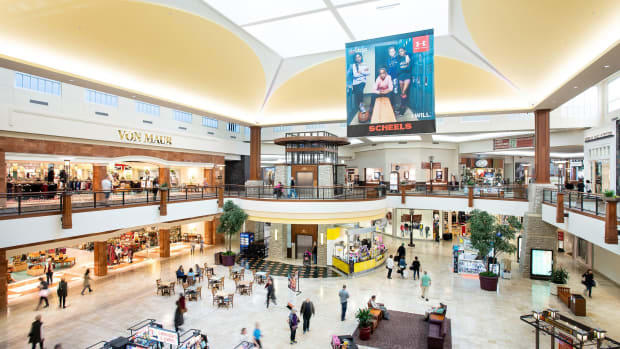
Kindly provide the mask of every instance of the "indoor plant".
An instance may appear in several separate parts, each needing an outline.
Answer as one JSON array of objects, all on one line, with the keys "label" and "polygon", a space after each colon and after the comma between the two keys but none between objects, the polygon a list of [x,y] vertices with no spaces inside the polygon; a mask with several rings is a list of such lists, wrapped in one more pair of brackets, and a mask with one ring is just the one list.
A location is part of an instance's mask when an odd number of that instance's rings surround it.
[{"label": "indoor plant", "polygon": [[[471,236],[470,240],[473,247],[478,250],[480,256],[484,259],[488,271],[479,274],[480,286],[483,290],[496,291],[497,289],[498,275],[490,271],[490,262],[496,263],[498,255],[502,253],[514,253],[517,247],[510,242],[515,238],[516,231],[521,229],[521,224],[516,217],[508,217],[507,224],[500,224],[495,217],[487,212],[476,209],[472,211],[469,221]],[[490,254],[491,260],[489,259]]]},{"label": "indoor plant", "polygon": [[366,340],[370,339],[371,331],[371,324],[373,317],[368,308],[359,308],[355,316],[358,321],[360,330],[359,335],[361,340]]},{"label": "indoor plant", "polygon": [[221,254],[222,264],[226,266],[230,266],[234,265],[235,259],[235,254],[231,249],[232,237],[239,232],[248,216],[241,208],[229,200],[225,202],[223,209],[223,213],[219,219],[219,225],[217,228],[216,233],[225,234],[225,240],[227,251]]},{"label": "indoor plant", "polygon": [[612,200],[616,198],[615,191],[611,190],[605,190],[604,193],[605,200],[607,200],[612,199]]},{"label": "indoor plant", "polygon": [[560,285],[566,284],[569,277],[568,273],[564,268],[560,267],[559,268],[555,268],[552,270],[551,277],[550,281],[551,281],[550,287],[551,295],[557,295],[557,286]]}]

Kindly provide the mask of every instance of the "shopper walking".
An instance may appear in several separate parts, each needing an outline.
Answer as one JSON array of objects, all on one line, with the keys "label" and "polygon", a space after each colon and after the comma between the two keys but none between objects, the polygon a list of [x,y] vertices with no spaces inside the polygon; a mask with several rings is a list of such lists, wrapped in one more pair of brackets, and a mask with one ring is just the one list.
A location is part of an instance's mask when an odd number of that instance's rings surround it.
[{"label": "shopper walking", "polygon": [[39,296],[40,296],[38,304],[35,310],[39,310],[40,307],[43,302],[45,302],[45,304],[44,308],[47,308],[49,305],[48,297],[49,293],[49,290],[47,282],[41,277],[39,279],[40,282],[38,287],[39,289]]},{"label": "shopper walking", "polygon": [[182,326],[184,322],[183,314],[183,310],[181,306],[180,301],[177,300],[176,305],[174,320],[175,331],[177,332],[182,331],[181,325]]},{"label": "shopper walking", "polygon": [[195,241],[192,240],[191,244],[191,248],[190,253],[192,256],[195,254],[195,250],[196,246]]},{"label": "shopper walking", "polygon": [[68,286],[66,281],[65,281],[65,277],[61,278],[60,282],[57,288],[57,293],[59,301],[59,308],[66,308],[66,299],[68,290]]},{"label": "shopper walking", "polygon": [[45,266],[46,281],[48,285],[52,285],[53,283],[53,277],[54,267],[52,258],[50,258]]},{"label": "shopper walking", "polygon": [[109,206],[109,198],[113,187],[110,175],[108,175],[102,180],[101,185],[101,189],[104,193],[104,204],[105,206]]},{"label": "shopper walking", "polygon": [[84,295],[85,290],[88,289],[89,293],[93,292],[92,291],[90,284],[90,269],[86,269],[85,273],[83,277],[83,288],[81,292],[81,295]]},{"label": "shopper walking", "polygon": [[397,252],[398,257],[398,261],[400,261],[401,258],[405,258],[406,254],[405,244],[403,243],[398,247]]},{"label": "shopper walking", "polygon": [[256,322],[255,327],[253,334],[253,336],[254,344],[260,349],[262,349],[262,342],[261,344],[262,333],[258,322]]},{"label": "shopper walking", "polygon": [[186,301],[185,295],[182,293],[181,293],[178,300],[177,301],[178,305],[180,306],[181,310],[183,313],[187,312]]},{"label": "shopper walking", "polygon": [[295,308],[291,308],[287,321],[290,329],[290,344],[296,344],[297,342],[295,339],[297,329],[299,320],[298,316],[297,316]]},{"label": "shopper walking", "polygon": [[42,326],[41,315],[37,315],[34,322],[32,323],[30,331],[28,335],[29,339],[29,343],[32,343],[32,349],[35,349],[36,345],[39,344],[39,349],[43,349],[43,345],[44,339],[42,335]]},{"label": "shopper walking", "polygon": [[346,289],[346,285],[343,285],[343,288],[340,290],[339,295],[341,306],[341,321],[345,321],[347,306],[349,295],[348,291]]},{"label": "shopper walking", "polygon": [[424,271],[423,275],[421,278],[421,283],[420,283],[422,291],[421,298],[426,299],[427,302],[428,300],[427,296],[428,290],[429,286],[430,288],[431,283],[431,279],[429,275],[428,276],[427,271]]},{"label": "shopper walking", "polygon": [[303,320],[303,334],[304,334],[309,331],[310,323],[310,319],[315,313],[315,309],[313,304],[310,300],[309,298],[306,298],[304,302],[302,304],[300,310],[300,314]]},{"label": "shopper walking", "polygon": [[312,255],[313,260],[313,264],[315,265],[317,264],[318,254],[317,254],[318,252],[316,240],[313,244]]},{"label": "shopper walking", "polygon": [[419,261],[417,256],[415,256],[411,266],[413,271],[413,279],[416,280],[416,275],[419,280],[420,277],[419,273],[420,269],[420,261]]},{"label": "shopper walking", "polygon": [[391,277],[394,266],[394,262],[393,255],[390,255],[386,262],[386,267],[388,270],[387,278],[390,279],[392,279],[392,277]]},{"label": "shopper walking", "polygon": [[201,237],[200,239],[200,254],[202,255],[204,252],[204,241]]},{"label": "shopper walking", "polygon": [[588,295],[589,298],[593,298],[591,296],[592,289],[596,284],[593,273],[592,269],[588,269],[582,276],[582,283],[585,287],[584,292],[583,291],[584,296]]},{"label": "shopper walking", "polygon": [[398,272],[399,273],[401,274],[401,278],[406,278],[406,269],[407,267],[406,263],[406,259],[403,255],[403,257],[399,259]]},{"label": "shopper walking", "polygon": [[266,306],[268,309],[270,301],[273,301],[273,304],[276,305],[275,288],[273,282],[273,280],[270,276],[267,280],[267,283],[265,287],[267,289],[267,293]]}]

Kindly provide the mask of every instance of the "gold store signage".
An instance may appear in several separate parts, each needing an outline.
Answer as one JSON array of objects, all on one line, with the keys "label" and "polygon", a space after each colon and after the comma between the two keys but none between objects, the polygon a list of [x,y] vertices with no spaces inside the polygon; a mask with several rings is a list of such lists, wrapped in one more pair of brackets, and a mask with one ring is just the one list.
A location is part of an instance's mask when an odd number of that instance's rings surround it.
[{"label": "gold store signage", "polygon": [[172,140],[171,136],[166,136],[149,133],[136,131],[130,131],[118,129],[118,134],[121,141],[129,142],[134,143],[153,144],[172,145]]}]

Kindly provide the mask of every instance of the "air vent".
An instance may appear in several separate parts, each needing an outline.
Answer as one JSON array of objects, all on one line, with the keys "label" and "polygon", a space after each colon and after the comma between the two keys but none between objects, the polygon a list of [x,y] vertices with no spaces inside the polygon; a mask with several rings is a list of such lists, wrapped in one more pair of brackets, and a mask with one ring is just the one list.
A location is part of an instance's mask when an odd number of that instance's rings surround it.
[{"label": "air vent", "polygon": [[235,139],[238,137],[234,136],[231,135],[230,137],[231,139]]},{"label": "air vent", "polygon": [[30,99],[30,103],[35,104],[43,105],[48,106],[48,102],[36,100]]},{"label": "air vent", "polygon": [[407,142],[405,141],[399,141],[398,144],[407,144]]},{"label": "air vent", "polygon": [[370,145],[374,147],[377,146],[376,142],[375,144],[372,144]]},{"label": "air vent", "polygon": [[100,112],[96,111],[95,114],[101,116],[109,116],[109,114],[104,112]]},{"label": "air vent", "polygon": [[432,144],[439,144],[439,142],[437,141],[433,141]]},{"label": "air vent", "polygon": [[141,122],[148,124],[153,124],[153,122],[149,120],[144,120]]},{"label": "air vent", "polygon": [[182,126],[179,126],[178,129],[185,131],[187,130],[187,128]]},{"label": "air vent", "polygon": [[215,135],[215,133],[210,131],[208,131],[207,134],[211,135]]},{"label": "air vent", "polygon": [[243,141],[243,143],[247,143],[250,144],[250,141]]}]

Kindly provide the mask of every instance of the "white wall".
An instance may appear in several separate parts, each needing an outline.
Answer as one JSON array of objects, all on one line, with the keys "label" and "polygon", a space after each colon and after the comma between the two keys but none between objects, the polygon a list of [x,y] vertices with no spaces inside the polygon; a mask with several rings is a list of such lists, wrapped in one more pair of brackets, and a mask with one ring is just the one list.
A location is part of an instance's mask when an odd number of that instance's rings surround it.
[{"label": "white wall", "polygon": [[401,204],[401,196],[388,196],[388,206],[391,208],[407,208],[433,210],[454,211],[461,211],[468,212],[474,209],[484,210],[492,214],[497,214],[519,216],[523,216],[528,209],[528,202],[515,200],[494,200],[474,198],[474,208],[468,207],[468,199],[465,197],[456,198],[444,197],[406,196],[406,204]]},{"label": "white wall", "polygon": [[155,205],[83,212],[74,212],[72,216],[72,229],[63,230],[61,226],[60,215],[43,216],[32,218],[19,218],[7,220],[0,220],[0,231],[4,232],[0,236],[0,248],[4,248],[53,240],[69,238],[115,230],[197,217],[218,213],[217,200],[215,199],[197,201],[174,203],[168,203],[168,215],[164,217],[159,216],[159,206]]},{"label": "white wall", "polygon": [[609,279],[613,281],[617,284],[620,284],[620,268],[617,266],[620,266],[620,255],[614,253],[593,244],[593,269],[600,273],[604,275]]},{"label": "white wall", "polygon": [[[15,87],[15,71],[0,68],[0,130],[79,139],[91,141],[103,141],[127,144],[136,144],[121,141],[118,133],[119,129],[152,133],[172,137],[172,145],[157,145],[158,148],[181,149],[228,154],[249,155],[249,144],[242,142],[247,139],[243,126],[239,134],[226,131],[226,122],[220,121],[218,130],[202,126],[202,115],[193,115],[192,124],[175,121],[172,109],[161,107],[159,117],[137,112],[134,100],[118,97],[118,107],[114,107],[86,102],[86,89],[68,84],[62,83],[62,95],[58,96]],[[30,103],[30,99],[48,102],[47,106]],[[96,111],[108,113],[108,116],[97,116]],[[179,126],[187,128],[187,131],[179,130]],[[143,120],[151,121],[152,124],[143,123]]]}]

